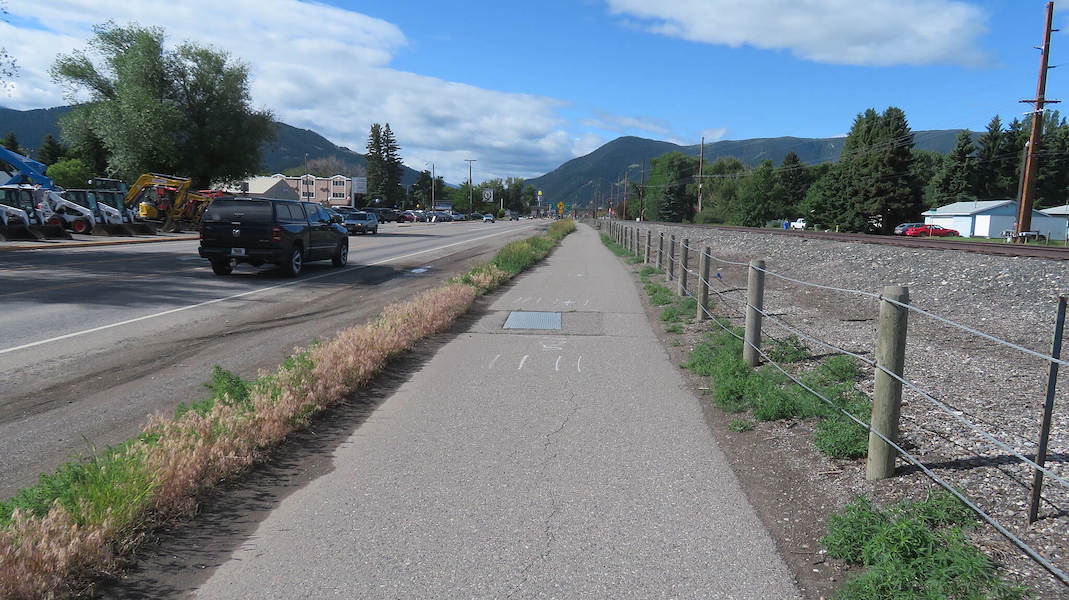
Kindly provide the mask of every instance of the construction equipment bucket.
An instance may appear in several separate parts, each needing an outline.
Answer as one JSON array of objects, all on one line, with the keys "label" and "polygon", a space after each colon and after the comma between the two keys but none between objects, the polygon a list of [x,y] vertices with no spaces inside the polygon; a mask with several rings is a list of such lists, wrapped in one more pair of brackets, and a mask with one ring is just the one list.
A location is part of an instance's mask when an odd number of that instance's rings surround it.
[{"label": "construction equipment bucket", "polygon": [[18,240],[39,241],[42,237],[33,232],[27,225],[16,225],[0,226],[0,238],[4,241]]},{"label": "construction equipment bucket", "polygon": [[34,225],[30,226],[31,230],[42,238],[49,239],[72,239],[72,235],[61,225],[49,225]]}]

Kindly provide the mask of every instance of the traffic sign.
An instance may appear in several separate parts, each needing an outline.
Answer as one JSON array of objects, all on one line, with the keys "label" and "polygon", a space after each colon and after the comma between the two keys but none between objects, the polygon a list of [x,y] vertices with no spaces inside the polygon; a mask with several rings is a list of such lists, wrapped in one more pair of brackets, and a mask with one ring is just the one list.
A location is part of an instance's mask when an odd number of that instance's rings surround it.
[{"label": "traffic sign", "polygon": [[482,197],[484,202],[493,202],[493,189],[487,189],[483,191]]}]

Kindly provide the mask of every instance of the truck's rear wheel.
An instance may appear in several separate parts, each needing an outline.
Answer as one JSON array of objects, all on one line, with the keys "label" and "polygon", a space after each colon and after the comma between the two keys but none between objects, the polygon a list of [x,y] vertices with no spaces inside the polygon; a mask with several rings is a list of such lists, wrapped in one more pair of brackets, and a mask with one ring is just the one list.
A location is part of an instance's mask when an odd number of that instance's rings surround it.
[{"label": "truck's rear wheel", "polygon": [[348,252],[348,239],[342,239],[335,254],[332,258],[332,264],[336,267],[342,267],[347,264]]},{"label": "truck's rear wheel", "polygon": [[294,246],[287,261],[281,265],[282,270],[287,276],[296,277],[301,271],[303,267],[303,252],[301,246]]}]

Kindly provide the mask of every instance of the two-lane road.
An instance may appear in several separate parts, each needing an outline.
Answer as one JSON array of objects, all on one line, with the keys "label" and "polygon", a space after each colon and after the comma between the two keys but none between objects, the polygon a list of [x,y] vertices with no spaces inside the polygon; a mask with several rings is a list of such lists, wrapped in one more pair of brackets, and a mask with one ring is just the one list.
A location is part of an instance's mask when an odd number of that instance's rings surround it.
[{"label": "two-lane road", "polygon": [[148,414],[171,411],[180,403],[204,397],[203,384],[215,363],[247,377],[278,364],[293,349],[375,315],[384,305],[430,287],[488,257],[508,241],[532,234],[546,222],[525,220],[517,223],[454,223],[381,226],[379,235],[350,236],[350,264],[336,269],[327,262],[309,263],[299,279],[286,279],[272,270],[241,267],[231,277],[217,277],[196,253],[196,241],[11,252],[0,255],[0,433],[0,497],[6,497],[72,456],[120,441],[136,433]]}]

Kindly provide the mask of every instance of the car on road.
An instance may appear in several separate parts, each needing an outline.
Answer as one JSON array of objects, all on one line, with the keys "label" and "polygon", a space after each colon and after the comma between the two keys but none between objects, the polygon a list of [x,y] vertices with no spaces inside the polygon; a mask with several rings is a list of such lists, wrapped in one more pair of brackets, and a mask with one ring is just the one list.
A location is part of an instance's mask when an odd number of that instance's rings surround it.
[{"label": "car on road", "polygon": [[205,212],[201,223],[199,255],[209,260],[216,275],[229,275],[237,264],[245,263],[254,266],[275,263],[287,276],[296,276],[301,272],[306,261],[329,260],[338,268],[348,263],[348,232],[324,206],[313,202],[257,197],[222,197],[214,200]]},{"label": "car on road", "polygon": [[377,234],[379,222],[377,215],[375,213],[367,211],[356,211],[345,215],[344,220],[344,226],[350,235],[358,233],[364,234],[368,233]]},{"label": "car on road", "polygon": [[893,235],[904,235],[906,230],[911,228],[918,227],[925,225],[924,223],[903,223],[896,226],[893,231]]},{"label": "car on road", "polygon": [[487,213],[489,214],[485,214],[482,216],[482,220],[484,223],[487,222],[494,223],[496,220],[494,216],[494,215]]},{"label": "car on road", "polygon": [[911,237],[957,237],[961,234],[956,230],[936,225],[927,224],[909,228],[904,231],[903,235]]}]

